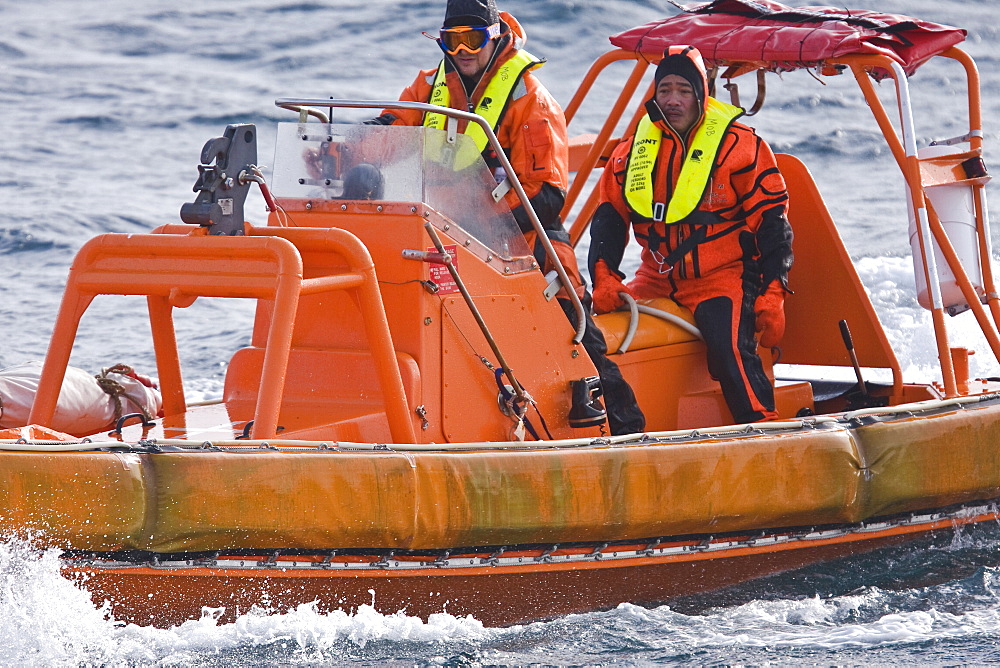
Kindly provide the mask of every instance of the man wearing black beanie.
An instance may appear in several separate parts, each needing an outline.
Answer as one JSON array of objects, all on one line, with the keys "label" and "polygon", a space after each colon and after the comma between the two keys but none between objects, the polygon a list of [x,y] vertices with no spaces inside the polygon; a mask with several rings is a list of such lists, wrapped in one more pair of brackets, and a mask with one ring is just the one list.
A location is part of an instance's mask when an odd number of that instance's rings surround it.
[{"label": "man wearing black beanie", "polygon": [[484,25],[492,25],[499,22],[499,14],[493,0],[451,0],[447,3],[445,19],[442,27],[449,28],[459,26]]},{"label": "man wearing black beanie", "polygon": [[[555,231],[563,231],[560,213],[568,184],[568,141],[564,116],[558,104],[532,73],[545,62],[525,51],[526,33],[510,14],[497,10],[494,0],[448,0],[442,27],[436,40],[444,55],[437,68],[420,72],[414,81],[399,97],[405,101],[427,102],[478,113],[489,120],[544,228]],[[373,122],[417,126],[444,127],[444,116],[408,110],[387,110]],[[535,230],[512,190],[505,196],[523,233],[533,234]],[[492,169],[500,169],[500,163],[483,141],[484,159]],[[501,74],[507,83],[499,88],[494,80]],[[462,120],[458,130],[465,132],[468,125]],[[505,96],[498,105],[497,92]]]},{"label": "man wearing black beanie", "polygon": [[[569,182],[567,127],[562,110],[532,72],[545,62],[524,50],[526,32],[510,14],[498,11],[493,0],[448,0],[444,20],[436,41],[445,55],[436,69],[423,70],[401,95],[400,100],[428,103],[477,113],[490,123],[543,228],[573,284],[563,288],[575,290],[589,310],[590,298],[560,216]],[[642,433],[646,421],[632,391],[615,363],[607,358],[605,339],[588,314],[583,343],[601,379],[611,434]],[[527,213],[512,188],[504,197],[544,273],[553,269]],[[447,121],[442,114],[392,109],[370,122],[444,128]],[[499,184],[508,178],[478,125],[460,121],[457,128],[474,140]],[[558,301],[575,327],[576,311],[563,292]]]},{"label": "man wearing black beanie", "polygon": [[[697,48],[682,45],[669,47],[655,70],[654,91],[634,134],[615,147],[600,182],[601,201],[591,222],[590,270],[594,283],[594,308],[601,314],[622,306],[621,292],[637,298],[670,298],[691,311],[706,343],[709,371],[718,380],[735,423],[745,423],[776,417],[773,389],[757,352],[758,344],[766,348],[776,347],[784,331],[784,302],[792,260],[792,231],[785,215],[788,196],[771,148],[748,127],[736,122],[744,110],[708,97],[706,69]],[[626,287],[620,267],[630,227],[642,248],[640,268]]]}]

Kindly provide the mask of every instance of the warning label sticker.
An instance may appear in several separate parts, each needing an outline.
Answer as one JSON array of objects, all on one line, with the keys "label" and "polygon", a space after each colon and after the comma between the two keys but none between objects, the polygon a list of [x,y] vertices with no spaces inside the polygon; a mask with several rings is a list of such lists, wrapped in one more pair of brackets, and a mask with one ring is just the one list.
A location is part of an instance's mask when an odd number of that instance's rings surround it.
[{"label": "warning label sticker", "polygon": [[[429,279],[439,286],[439,295],[450,294],[460,292],[456,283],[455,283],[447,266],[439,264],[431,264],[429,269],[430,273]],[[446,251],[452,258],[452,263],[456,270],[458,269],[457,245],[448,245],[444,247]],[[426,249],[428,252],[438,252],[434,246]]]}]

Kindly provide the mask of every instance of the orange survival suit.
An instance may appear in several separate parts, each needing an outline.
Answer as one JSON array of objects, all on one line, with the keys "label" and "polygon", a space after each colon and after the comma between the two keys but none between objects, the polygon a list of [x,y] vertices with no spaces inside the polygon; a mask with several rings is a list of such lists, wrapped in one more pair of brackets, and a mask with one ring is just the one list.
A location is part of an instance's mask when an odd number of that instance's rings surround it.
[{"label": "orange survival suit", "polygon": [[[568,185],[568,143],[565,119],[561,108],[530,70],[523,72],[494,130],[536,213],[545,229],[563,229],[559,215]],[[489,82],[504,63],[514,57],[517,51],[523,48],[526,38],[523,28],[509,13],[501,12],[502,29],[495,55],[490,65],[470,95],[461,76],[447,56],[443,61],[451,108],[475,111]],[[399,97],[401,101],[429,102],[437,72],[435,68],[421,71]],[[419,126],[423,123],[424,113],[416,110],[386,110],[376,121],[380,123]],[[520,206],[516,192],[510,190],[505,197],[523,233],[532,235],[528,244],[532,246],[534,230],[527,215]],[[484,154],[487,165],[493,169],[503,169],[488,147]],[[579,278],[575,257],[572,262],[563,261],[572,278]],[[464,132],[468,123],[462,119],[458,126],[459,132]]]},{"label": "orange survival suit", "polygon": [[[590,298],[580,273],[575,254],[561,220],[560,215],[569,181],[567,127],[562,109],[531,71],[545,62],[539,61],[523,69],[493,129],[536,214],[586,308],[590,309]],[[582,343],[593,361],[602,381],[609,425],[613,435],[642,432],[646,421],[636,402],[634,394],[622,376],[617,366],[606,357],[606,344],[602,335],[589,316]],[[446,54],[442,64],[451,108],[476,111],[490,82],[506,62],[518,55],[526,40],[525,30],[508,12],[499,12],[501,31],[493,59],[478,82],[466,82]],[[510,190],[505,197],[520,228],[544,273],[551,269],[533,226],[515,191]],[[413,82],[399,96],[402,101],[429,102],[440,67],[421,71]],[[418,126],[424,123],[424,113],[416,110],[384,110],[372,123]],[[486,165],[495,171],[498,182],[504,178],[503,167],[488,145],[483,153]],[[559,302],[573,324],[576,319],[575,310],[567,298]],[[468,122],[459,120],[458,131],[465,132]],[[469,94],[466,85],[475,88]]]},{"label": "orange survival suit", "polygon": [[[772,387],[757,353],[756,331],[763,328],[761,343],[774,347],[784,330],[783,301],[792,260],[792,231],[785,215],[787,192],[770,147],[750,128],[734,121],[743,111],[709,98],[704,64],[696,48],[671,46],[664,58],[683,59],[681,71],[698,73],[690,77],[700,105],[700,117],[683,138],[674,130],[653,98],[646,103],[647,116],[640,121],[637,133],[616,146],[600,182],[601,202],[592,219],[589,264],[597,292],[601,291],[600,279],[613,283],[625,277],[619,269],[631,228],[641,247],[641,264],[627,289],[635,298],[669,297],[692,312],[706,342],[710,374],[719,381],[730,412],[737,423],[751,422],[776,416]],[[647,157],[650,146],[658,150],[653,158]],[[641,164],[644,150],[647,156],[645,174]],[[660,66],[657,81],[669,70]]]}]

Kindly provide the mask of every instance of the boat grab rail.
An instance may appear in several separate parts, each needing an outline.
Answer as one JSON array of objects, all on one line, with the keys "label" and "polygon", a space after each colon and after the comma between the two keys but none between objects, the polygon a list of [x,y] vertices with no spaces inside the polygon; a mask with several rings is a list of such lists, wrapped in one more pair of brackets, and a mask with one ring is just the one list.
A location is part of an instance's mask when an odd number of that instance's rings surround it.
[{"label": "boat grab rail", "polygon": [[48,453],[69,452],[81,452],[116,448],[120,450],[126,449],[118,454],[128,454],[129,444],[118,441],[57,442],[51,441],[27,441],[20,439],[16,441],[0,441],[0,451],[31,452],[44,452]]},{"label": "boat grab rail", "polygon": [[445,115],[448,119],[446,129],[449,143],[453,143],[458,133],[458,120],[472,121],[481,127],[503,168],[511,185],[530,220],[538,241],[542,244],[547,257],[552,263],[577,314],[576,329],[573,343],[578,344],[582,341],[586,326],[586,312],[565,268],[555,251],[492,127],[486,119],[477,114],[425,103],[402,101],[378,101],[298,98],[279,98],[274,102],[277,107],[304,114],[308,108],[316,108],[405,109]]},{"label": "boat grab rail", "polygon": [[[847,56],[830,61],[850,68],[866,100],[907,184],[907,195],[915,214],[920,253],[914,255],[920,260],[930,295],[930,306],[945,394],[949,397],[959,396],[945,321],[939,274],[933,246],[939,250],[973,313],[996,359],[1000,362],[1000,332],[996,325],[996,317],[1000,315],[1000,306],[992,304],[995,322],[991,322],[970,281],[967,273],[924,190],[913,119],[913,110],[907,77],[899,63],[885,55]],[[953,47],[943,56],[956,60],[964,66],[968,81],[970,146],[979,149],[982,143],[981,130],[979,80],[974,64],[960,49]],[[894,79],[900,128],[897,132],[867,72],[874,65],[881,65]],[[977,206],[976,225],[978,236],[984,235],[984,210]],[[983,284],[987,294],[995,293],[995,287]],[[983,275],[992,278],[991,269]],[[979,265],[989,265],[988,259]]]},{"label": "boat grab rail", "polygon": [[[338,453],[355,451],[376,453],[493,450],[544,450],[602,446],[649,446],[689,439],[717,438],[727,436],[760,436],[771,432],[836,427],[847,428],[861,426],[860,417],[914,417],[922,413],[965,407],[969,404],[986,403],[1000,399],[1000,392],[980,395],[916,402],[888,407],[867,408],[836,415],[817,416],[803,419],[721,426],[691,430],[677,430],[605,437],[534,441],[447,443],[398,443],[392,444],[282,439],[249,440],[217,440],[198,442],[182,439],[149,439],[139,444],[173,447],[194,451],[209,451],[214,448],[243,452],[294,449],[306,452]],[[0,451],[68,452],[107,449],[121,451],[130,445],[120,441],[94,442],[84,439],[78,442],[30,441],[22,439],[0,439]]]},{"label": "boat grab rail", "polygon": [[[834,426],[849,427],[841,417],[819,416],[803,419],[736,425],[730,425],[708,428],[642,433],[605,437],[534,441],[443,443],[369,443],[338,441],[316,441],[272,438],[252,440],[216,440],[195,442],[187,439],[146,439],[134,445],[145,453],[152,446],[177,448],[194,452],[207,452],[221,449],[231,452],[253,453],[258,452],[289,451],[334,453],[355,452],[369,452],[380,454],[419,452],[450,452],[496,450],[550,450],[589,447],[644,446],[661,445],[679,440],[765,435],[769,432],[794,431]],[[61,445],[38,441],[37,448],[31,441],[20,440],[0,440],[0,452],[7,449],[25,451],[34,449],[42,451],[49,447],[58,448],[62,451],[82,451],[106,448],[120,450],[130,445],[119,441],[66,443]]]}]

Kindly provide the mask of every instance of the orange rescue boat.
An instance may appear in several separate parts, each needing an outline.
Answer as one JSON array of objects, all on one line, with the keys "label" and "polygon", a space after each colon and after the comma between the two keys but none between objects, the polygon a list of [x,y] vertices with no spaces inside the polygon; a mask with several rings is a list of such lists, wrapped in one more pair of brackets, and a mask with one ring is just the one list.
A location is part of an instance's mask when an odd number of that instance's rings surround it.
[{"label": "orange rescue boat", "polygon": [[[0,528],[64,550],[65,571],[122,620],[167,626],[199,615],[203,606],[225,607],[225,620],[264,604],[280,609],[315,600],[322,611],[373,603],[382,612],[473,614],[486,624],[506,624],[630,603],[651,604],[1000,517],[1000,382],[968,377],[967,352],[950,346],[944,315],[970,311],[1000,361],[1000,305],[990,263],[978,82],[974,61],[958,47],[964,31],[872,12],[781,10],[778,3],[720,0],[611,38],[616,48],[596,61],[566,109],[569,121],[611,63],[632,62],[598,134],[574,139],[571,156],[575,176],[564,214],[577,241],[597,202],[587,180],[638,119],[637,92],[667,43],[696,44],[721,80],[754,75],[762,104],[765,73],[807,68],[820,77],[853,74],[906,180],[917,231],[919,276],[940,354],[941,382],[908,384],[811,174],[797,157],[778,156],[789,192],[797,265],[781,354],[782,364],[856,369],[858,383],[774,380],[779,420],[734,426],[690,315],[667,300],[596,318],[648,419],[647,433],[610,437],[602,420],[573,420],[582,398],[570,388],[584,380],[583,408],[601,412],[594,367],[553,295],[568,278],[550,247],[556,275],[542,275],[473,142],[449,129],[330,124],[331,107],[443,109],[405,102],[286,99],[276,103],[300,116],[279,126],[275,167],[269,184],[256,164],[256,128],[235,124],[203,147],[196,201],[183,207],[182,220],[144,235],[104,234],[86,243],[74,259],[28,425],[0,435]],[[124,415],[109,434],[52,428],[80,319],[96,295],[144,296],[147,301],[163,407],[155,420]],[[258,304],[249,344],[230,359],[221,401],[188,405],[171,314],[201,297],[252,299]],[[968,133],[917,150],[907,76],[929,58],[951,59],[968,77]],[[378,199],[356,198],[350,181],[359,164],[373,165],[385,181]],[[257,183],[272,209],[264,228],[244,223],[243,200]],[[970,201],[970,219],[954,232],[944,190]],[[871,78],[894,84],[898,116],[884,109]],[[479,123],[504,161],[489,124],[474,114],[451,110],[450,117]],[[884,369],[890,383],[864,383],[861,369]]]}]

